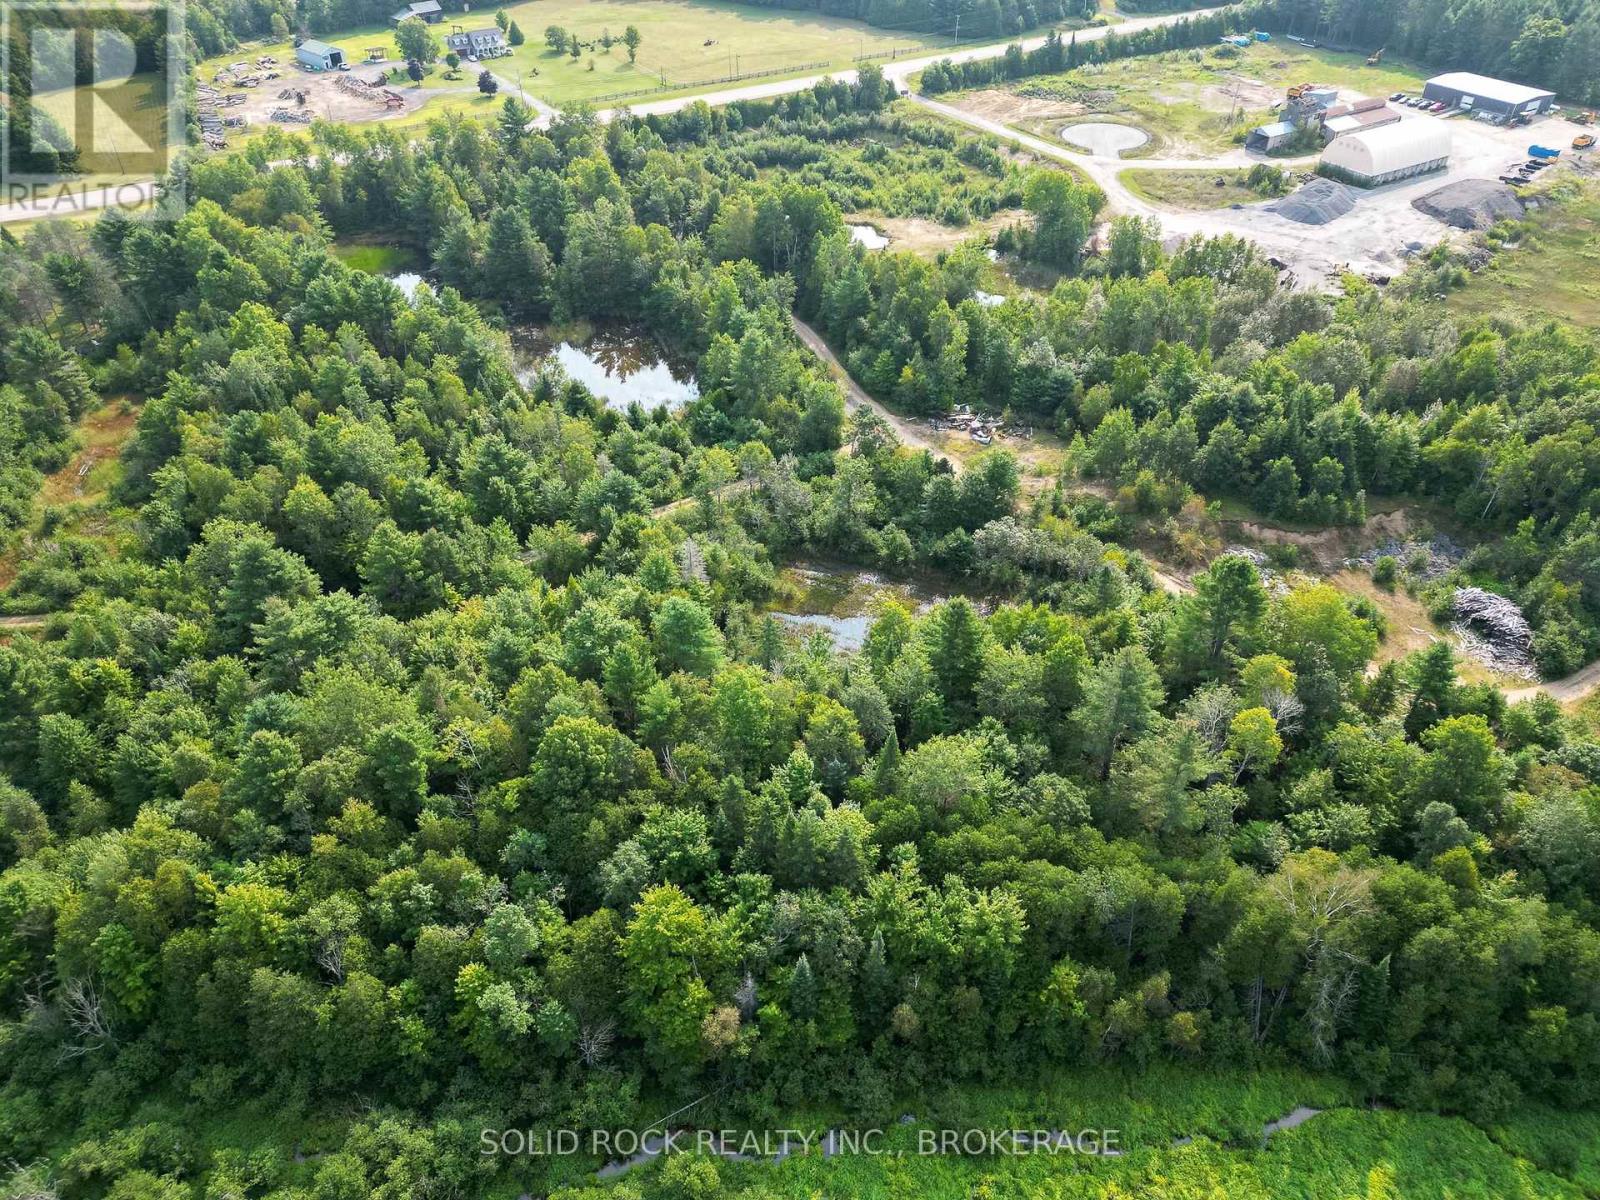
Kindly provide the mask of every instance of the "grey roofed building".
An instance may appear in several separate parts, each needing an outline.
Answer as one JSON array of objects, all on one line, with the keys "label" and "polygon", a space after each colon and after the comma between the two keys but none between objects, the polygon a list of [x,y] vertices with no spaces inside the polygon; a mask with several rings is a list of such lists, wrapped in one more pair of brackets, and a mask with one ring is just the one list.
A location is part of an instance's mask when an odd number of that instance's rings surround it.
[{"label": "grey roofed building", "polygon": [[1555,99],[1554,92],[1467,72],[1451,72],[1434,77],[1425,83],[1423,93],[1425,99],[1476,112],[1488,112],[1499,116],[1534,115],[1547,111]]},{"label": "grey roofed building", "polygon": [[463,31],[458,28],[445,37],[445,43],[448,48],[459,53],[470,54],[479,58],[494,57],[510,53],[510,48],[506,42],[504,36],[498,28],[491,28]]},{"label": "grey roofed building", "polygon": [[1258,152],[1269,152],[1290,141],[1296,134],[1299,126],[1287,121],[1283,121],[1260,126],[1250,132],[1246,142],[1246,149]]},{"label": "grey roofed building", "polygon": [[297,60],[300,64],[313,71],[324,71],[335,70],[346,62],[343,50],[330,44],[313,39],[306,39],[294,51]]},{"label": "grey roofed building", "polygon": [[442,19],[444,13],[438,0],[413,0],[407,7],[391,15],[391,22],[397,24],[412,17],[416,17],[430,24],[436,23]]}]

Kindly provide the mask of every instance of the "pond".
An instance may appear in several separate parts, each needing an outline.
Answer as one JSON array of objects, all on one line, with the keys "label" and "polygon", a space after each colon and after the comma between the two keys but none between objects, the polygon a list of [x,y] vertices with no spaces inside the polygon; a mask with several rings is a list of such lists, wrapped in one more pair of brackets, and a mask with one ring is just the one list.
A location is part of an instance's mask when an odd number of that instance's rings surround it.
[{"label": "pond", "polygon": [[418,286],[424,282],[424,278],[420,273],[407,271],[384,276],[399,288],[408,302],[413,301]]},{"label": "pond", "polygon": [[[860,650],[878,610],[885,601],[895,600],[922,614],[947,596],[928,581],[896,581],[849,564],[813,560],[794,563],[780,572],[777,596],[769,613],[786,626],[804,636],[818,631],[826,635],[837,649],[850,652]],[[981,609],[988,607],[984,601],[976,601]]]},{"label": "pond", "polygon": [[512,339],[520,378],[526,385],[547,360],[554,360],[569,378],[583,385],[609,408],[624,410],[636,402],[647,411],[662,407],[674,413],[700,396],[692,370],[685,364],[670,360],[654,339],[637,327],[623,326],[596,328],[581,326],[555,334],[541,327],[513,330]]},{"label": "pond", "polygon": [[881,250],[887,248],[890,243],[890,239],[870,224],[848,224],[847,228],[852,239],[869,250]]}]

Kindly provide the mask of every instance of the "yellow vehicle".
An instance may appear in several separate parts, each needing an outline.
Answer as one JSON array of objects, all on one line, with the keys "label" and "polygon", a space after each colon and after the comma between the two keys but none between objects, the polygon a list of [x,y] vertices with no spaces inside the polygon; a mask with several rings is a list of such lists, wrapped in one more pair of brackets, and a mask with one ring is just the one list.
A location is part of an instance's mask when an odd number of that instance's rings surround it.
[{"label": "yellow vehicle", "polygon": [[1596,136],[1592,134],[1583,134],[1574,138],[1572,142],[1572,148],[1575,150],[1584,150],[1593,148],[1596,144]]},{"label": "yellow vehicle", "polygon": [[1386,46],[1376,51],[1366,58],[1366,65],[1373,66],[1380,64],[1383,58],[1386,48]]}]

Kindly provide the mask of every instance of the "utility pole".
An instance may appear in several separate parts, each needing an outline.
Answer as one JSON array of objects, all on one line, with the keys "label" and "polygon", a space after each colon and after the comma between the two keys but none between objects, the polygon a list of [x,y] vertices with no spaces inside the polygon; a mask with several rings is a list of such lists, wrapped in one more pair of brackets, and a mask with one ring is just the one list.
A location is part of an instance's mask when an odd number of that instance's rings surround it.
[{"label": "utility pole", "polygon": [[955,24],[953,37],[954,39],[954,45],[959,45],[959,35],[960,11],[958,10],[955,16]]}]

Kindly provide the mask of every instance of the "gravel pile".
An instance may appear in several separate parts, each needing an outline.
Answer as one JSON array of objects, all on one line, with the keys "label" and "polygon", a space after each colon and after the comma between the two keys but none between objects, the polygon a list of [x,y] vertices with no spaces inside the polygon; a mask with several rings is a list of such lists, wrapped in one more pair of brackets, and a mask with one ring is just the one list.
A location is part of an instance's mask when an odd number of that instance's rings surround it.
[{"label": "gravel pile", "polygon": [[1310,225],[1324,225],[1350,212],[1355,207],[1355,193],[1349,188],[1331,179],[1316,178],[1289,195],[1267,206],[1267,210],[1298,223]]},{"label": "gravel pile", "polygon": [[[1370,569],[1381,557],[1390,556],[1396,559],[1402,571],[1424,582],[1432,582],[1448,574],[1465,556],[1465,550],[1447,536],[1439,534],[1426,541],[1412,540],[1403,541],[1391,540],[1367,550],[1345,562],[1348,567]],[[1427,555],[1426,564],[1416,571],[1411,570],[1412,560],[1419,550]]]},{"label": "gravel pile", "polygon": [[1456,228],[1471,230],[1486,230],[1502,219],[1520,219],[1525,213],[1524,205],[1508,185],[1488,180],[1464,180],[1446,185],[1412,202],[1413,207],[1423,213]]}]

